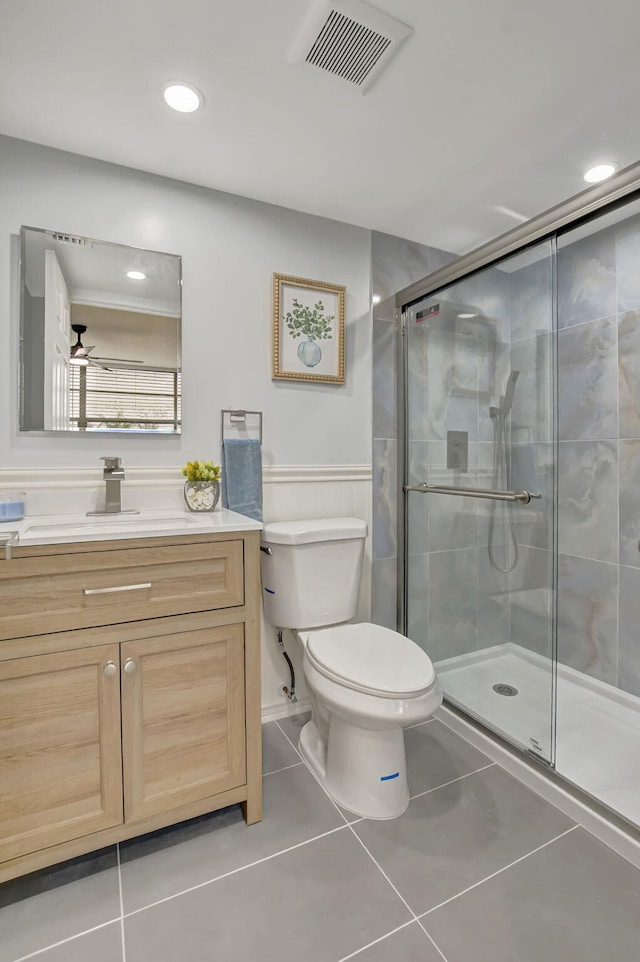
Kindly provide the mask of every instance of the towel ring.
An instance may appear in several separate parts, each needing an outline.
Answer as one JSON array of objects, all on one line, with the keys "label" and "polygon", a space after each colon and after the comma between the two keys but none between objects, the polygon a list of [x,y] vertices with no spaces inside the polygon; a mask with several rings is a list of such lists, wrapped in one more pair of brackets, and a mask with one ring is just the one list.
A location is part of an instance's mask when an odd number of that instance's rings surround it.
[{"label": "towel ring", "polygon": [[223,409],[221,412],[221,443],[226,439],[225,430],[225,416],[227,416],[232,425],[246,424],[247,416],[254,416],[258,418],[258,440],[262,445],[263,433],[263,414],[259,411],[252,411],[240,409]]}]

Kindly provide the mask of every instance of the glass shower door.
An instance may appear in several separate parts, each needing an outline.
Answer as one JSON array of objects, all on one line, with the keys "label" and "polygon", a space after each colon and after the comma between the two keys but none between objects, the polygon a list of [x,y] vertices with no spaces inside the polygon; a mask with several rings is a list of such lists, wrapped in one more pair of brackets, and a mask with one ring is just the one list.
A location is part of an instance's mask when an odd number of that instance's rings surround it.
[{"label": "glass shower door", "polygon": [[553,764],[555,680],[554,609],[555,539],[553,483],[554,446],[553,365],[553,249],[547,241],[436,292],[405,309],[405,508],[406,634],[427,651],[435,665],[446,698],[537,757]]}]

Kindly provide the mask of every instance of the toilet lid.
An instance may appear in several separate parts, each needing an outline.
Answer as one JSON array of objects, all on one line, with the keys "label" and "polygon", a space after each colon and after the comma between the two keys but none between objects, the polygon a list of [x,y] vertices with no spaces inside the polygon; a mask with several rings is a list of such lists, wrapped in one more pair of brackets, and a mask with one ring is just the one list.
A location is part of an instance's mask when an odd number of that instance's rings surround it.
[{"label": "toilet lid", "polygon": [[357,690],[387,697],[416,697],[431,688],[435,680],[435,672],[429,656],[407,637],[384,627],[367,623],[332,627],[309,632],[306,648],[307,657],[313,666],[323,674]]}]

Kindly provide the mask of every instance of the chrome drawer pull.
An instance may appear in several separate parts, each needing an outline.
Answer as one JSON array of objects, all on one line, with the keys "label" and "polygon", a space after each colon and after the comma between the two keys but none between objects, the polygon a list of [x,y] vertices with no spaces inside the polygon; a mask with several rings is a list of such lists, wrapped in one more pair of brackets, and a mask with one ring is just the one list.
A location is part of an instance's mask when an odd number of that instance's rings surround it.
[{"label": "chrome drawer pull", "polygon": [[104,665],[103,672],[106,677],[114,677],[118,672],[118,668],[114,661],[109,661]]},{"label": "chrome drawer pull", "polygon": [[152,588],[152,583],[143,583],[141,584],[127,585],[123,586],[98,588],[83,588],[83,594],[87,596],[90,595],[102,594],[125,591],[130,591],[148,589]]}]

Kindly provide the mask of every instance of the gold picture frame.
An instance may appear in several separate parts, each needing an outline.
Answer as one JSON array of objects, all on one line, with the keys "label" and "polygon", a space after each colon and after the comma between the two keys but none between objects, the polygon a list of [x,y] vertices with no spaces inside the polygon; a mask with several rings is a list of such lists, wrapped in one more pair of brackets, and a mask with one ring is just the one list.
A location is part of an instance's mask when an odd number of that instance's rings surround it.
[{"label": "gold picture frame", "polygon": [[337,384],[345,384],[345,303],[346,287],[289,275],[273,273],[273,307],[272,378]]}]

